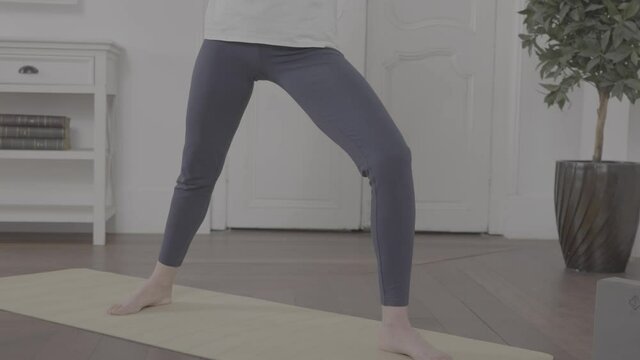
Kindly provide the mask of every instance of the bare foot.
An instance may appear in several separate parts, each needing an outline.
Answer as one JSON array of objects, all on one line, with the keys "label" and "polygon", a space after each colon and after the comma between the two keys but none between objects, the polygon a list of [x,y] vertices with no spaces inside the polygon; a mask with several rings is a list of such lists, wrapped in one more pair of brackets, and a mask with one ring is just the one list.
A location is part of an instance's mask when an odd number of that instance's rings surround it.
[{"label": "bare foot", "polygon": [[107,313],[111,315],[125,315],[138,312],[144,308],[150,306],[164,305],[171,303],[172,285],[170,284],[165,284],[148,278],[129,298],[119,303],[113,305],[107,309]]},{"label": "bare foot", "polygon": [[381,325],[379,330],[378,349],[395,353],[405,354],[415,360],[454,360],[451,356],[437,349],[427,342],[421,334],[414,328],[410,326],[401,326]]}]

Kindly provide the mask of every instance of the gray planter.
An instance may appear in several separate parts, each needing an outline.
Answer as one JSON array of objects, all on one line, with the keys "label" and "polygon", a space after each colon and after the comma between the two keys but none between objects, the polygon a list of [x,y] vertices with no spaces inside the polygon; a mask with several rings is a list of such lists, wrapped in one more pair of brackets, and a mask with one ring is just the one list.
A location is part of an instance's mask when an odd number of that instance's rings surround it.
[{"label": "gray planter", "polygon": [[625,272],[638,226],[640,206],[640,163],[616,161],[600,161],[556,160],[554,197],[556,220],[560,243],[566,267],[580,271],[614,273]]}]

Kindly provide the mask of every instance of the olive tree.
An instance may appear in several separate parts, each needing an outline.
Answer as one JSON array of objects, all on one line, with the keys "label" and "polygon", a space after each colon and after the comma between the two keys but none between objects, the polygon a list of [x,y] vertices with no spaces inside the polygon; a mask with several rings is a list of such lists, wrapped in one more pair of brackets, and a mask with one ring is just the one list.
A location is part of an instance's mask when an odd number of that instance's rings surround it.
[{"label": "olive tree", "polygon": [[526,27],[526,33],[519,34],[522,46],[528,50],[530,57],[533,49],[540,61],[536,69],[539,69],[541,79],[552,79],[554,80],[539,84],[547,90],[544,100],[548,107],[557,104],[562,110],[565,102],[569,101],[567,94],[583,80],[593,85],[599,94],[599,106],[597,110],[597,125],[593,161],[601,161],[603,140],[603,133],[609,99],[613,96],[621,100],[624,95],[634,104],[640,96],[640,81],[638,75],[640,68],[640,0],[623,1],[609,0],[598,1],[584,0],[528,0],[524,9],[517,12],[525,17],[523,23]]}]

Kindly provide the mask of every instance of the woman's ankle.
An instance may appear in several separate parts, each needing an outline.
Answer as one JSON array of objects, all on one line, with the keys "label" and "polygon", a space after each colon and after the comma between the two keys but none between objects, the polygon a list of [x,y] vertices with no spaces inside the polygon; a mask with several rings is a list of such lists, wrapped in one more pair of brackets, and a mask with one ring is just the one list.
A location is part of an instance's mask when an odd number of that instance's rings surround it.
[{"label": "woman's ankle", "polygon": [[157,283],[165,285],[171,285],[174,283],[177,273],[178,267],[176,267],[165,265],[158,261],[157,261],[153,272],[150,277],[150,280]]},{"label": "woman's ankle", "polygon": [[408,306],[386,306],[382,305],[382,325],[387,327],[402,328],[411,327],[408,315]]}]

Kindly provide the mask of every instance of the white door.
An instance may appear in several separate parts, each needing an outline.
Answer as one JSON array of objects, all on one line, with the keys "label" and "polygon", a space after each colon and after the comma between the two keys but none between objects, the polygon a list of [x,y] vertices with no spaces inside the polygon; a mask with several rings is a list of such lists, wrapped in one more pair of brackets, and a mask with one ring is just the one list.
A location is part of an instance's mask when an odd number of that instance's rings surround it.
[{"label": "white door", "polygon": [[[216,185],[212,207],[214,225],[216,209],[226,205],[226,227],[260,228],[357,229],[361,226],[361,176],[355,164],[347,154],[318,128],[295,101],[278,85],[265,81],[257,81],[245,113],[231,145],[226,164],[226,181],[227,200],[221,202],[225,186]],[[353,1],[340,18],[339,44],[346,57],[364,74],[364,58],[366,7],[365,1]]]},{"label": "white door", "polygon": [[[408,143],[412,151],[416,207],[416,230],[481,232],[488,229],[490,163],[490,127],[492,115],[494,45],[496,0],[369,0],[368,4],[366,70],[366,77],[380,96]],[[370,191],[368,185],[364,192],[363,221],[369,227]]]}]

